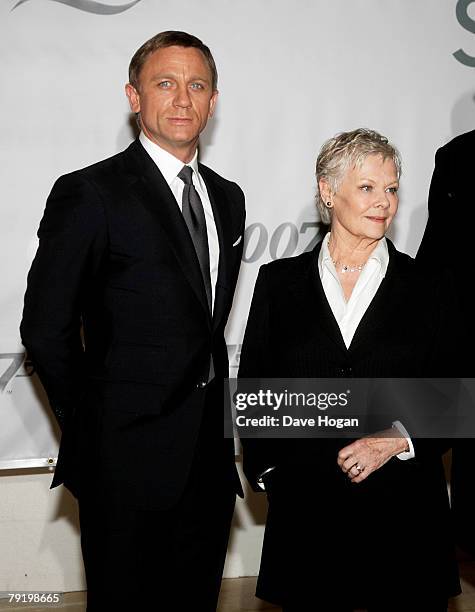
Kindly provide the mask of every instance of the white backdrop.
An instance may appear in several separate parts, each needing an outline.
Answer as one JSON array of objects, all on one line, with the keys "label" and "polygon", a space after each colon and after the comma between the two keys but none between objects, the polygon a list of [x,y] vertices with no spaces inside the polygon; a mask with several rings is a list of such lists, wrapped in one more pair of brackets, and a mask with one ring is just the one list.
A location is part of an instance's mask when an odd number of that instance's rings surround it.
[{"label": "white backdrop", "polygon": [[2,174],[0,337],[0,467],[44,466],[57,452],[57,431],[29,367],[22,365],[22,349],[18,332],[27,272],[36,248],[36,231],[50,187],[59,175],[94,162],[124,149],[133,137],[124,91],[129,59],[141,43],[163,29],[181,29],[195,34],[210,46],[218,65],[220,97],[216,115],[201,141],[201,160],[241,184],[247,196],[248,224],[245,258],[227,335],[234,374],[258,266],[272,258],[302,252],[315,237],[314,164],[321,143],[336,132],[364,126],[380,130],[400,148],[404,163],[400,209],[390,235],[400,249],[415,254],[425,226],[427,194],[435,149],[454,136],[475,127],[475,0],[232,0],[138,0],[128,3],[123,0],[3,0],[0,7],[0,52],[2,60],[0,135],[0,166]]}]

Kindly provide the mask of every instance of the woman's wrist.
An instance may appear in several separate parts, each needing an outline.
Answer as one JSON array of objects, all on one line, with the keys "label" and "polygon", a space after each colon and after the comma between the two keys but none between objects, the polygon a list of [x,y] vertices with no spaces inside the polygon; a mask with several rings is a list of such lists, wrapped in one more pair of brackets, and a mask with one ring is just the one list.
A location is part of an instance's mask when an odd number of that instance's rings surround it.
[{"label": "woman's wrist", "polygon": [[392,439],[394,443],[395,449],[394,456],[404,452],[408,452],[410,450],[409,445],[407,440],[395,425],[391,429],[391,433]]}]

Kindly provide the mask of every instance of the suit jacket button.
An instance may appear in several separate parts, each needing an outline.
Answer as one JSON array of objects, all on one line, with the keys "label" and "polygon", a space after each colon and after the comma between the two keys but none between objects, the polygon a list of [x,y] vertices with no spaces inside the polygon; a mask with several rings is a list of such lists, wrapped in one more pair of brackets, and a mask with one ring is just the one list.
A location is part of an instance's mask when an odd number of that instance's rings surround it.
[{"label": "suit jacket button", "polygon": [[343,378],[353,377],[353,371],[351,367],[340,367],[342,368],[338,368],[338,376],[342,377]]}]

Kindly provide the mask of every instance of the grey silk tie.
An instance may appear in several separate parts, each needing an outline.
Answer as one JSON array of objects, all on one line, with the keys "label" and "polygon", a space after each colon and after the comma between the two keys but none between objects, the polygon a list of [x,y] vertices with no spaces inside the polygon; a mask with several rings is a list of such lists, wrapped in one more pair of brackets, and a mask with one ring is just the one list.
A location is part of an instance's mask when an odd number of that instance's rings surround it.
[{"label": "grey silk tie", "polygon": [[185,165],[177,176],[184,182],[184,187],[182,199],[182,212],[193,242],[199,262],[205,288],[210,315],[212,311],[212,299],[209,252],[206,223],[203,206],[200,198],[192,182],[192,177],[193,169],[189,166]]}]

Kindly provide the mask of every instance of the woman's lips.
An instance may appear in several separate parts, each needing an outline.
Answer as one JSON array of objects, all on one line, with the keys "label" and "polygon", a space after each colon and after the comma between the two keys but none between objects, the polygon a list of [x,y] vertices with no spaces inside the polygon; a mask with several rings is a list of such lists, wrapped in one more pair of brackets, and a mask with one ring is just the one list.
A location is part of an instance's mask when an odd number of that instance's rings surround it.
[{"label": "woman's lips", "polygon": [[374,222],[380,223],[384,223],[387,219],[387,217],[375,217],[367,216],[366,218]]}]

